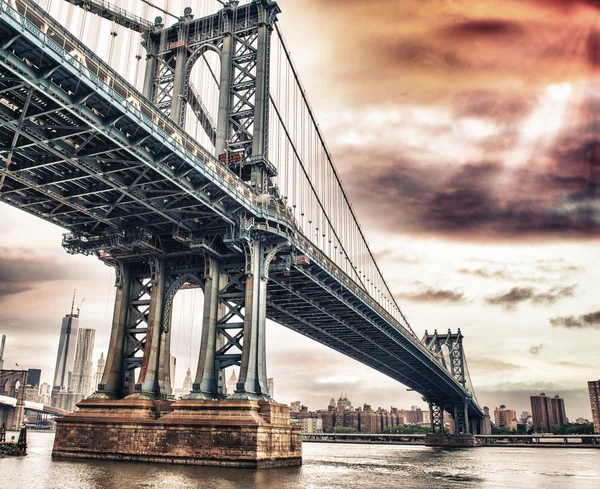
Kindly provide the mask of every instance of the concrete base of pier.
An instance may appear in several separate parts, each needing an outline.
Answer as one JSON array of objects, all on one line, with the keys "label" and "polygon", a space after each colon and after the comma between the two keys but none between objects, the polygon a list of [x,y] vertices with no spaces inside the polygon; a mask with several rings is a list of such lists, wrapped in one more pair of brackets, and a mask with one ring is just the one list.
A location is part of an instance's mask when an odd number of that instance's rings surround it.
[{"label": "concrete base of pier", "polygon": [[172,403],[138,399],[111,400],[97,399],[88,399],[80,402],[78,411],[58,419],[53,452],[54,457],[102,459],[130,461],[256,468],[297,466],[302,464],[300,428],[290,422],[289,407],[278,403],[243,400],[182,400]]},{"label": "concrete base of pier", "polygon": [[425,446],[438,447],[461,448],[468,448],[477,446],[475,436],[471,434],[458,434],[436,433],[434,434],[430,433],[425,436]]}]

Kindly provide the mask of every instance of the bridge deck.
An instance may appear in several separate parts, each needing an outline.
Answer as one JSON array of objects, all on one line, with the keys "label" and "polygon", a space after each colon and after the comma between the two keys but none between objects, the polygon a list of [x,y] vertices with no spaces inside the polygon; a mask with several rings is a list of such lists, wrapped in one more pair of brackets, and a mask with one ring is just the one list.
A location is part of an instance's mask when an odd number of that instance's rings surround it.
[{"label": "bridge deck", "polygon": [[[97,57],[77,55],[88,50],[52,21],[46,34],[39,29],[47,20],[31,9],[24,18],[11,9],[5,0],[0,2],[0,200],[88,238],[89,252],[101,255],[96,236],[104,236],[102,244],[107,250],[121,249],[121,260],[127,255],[195,253],[174,237],[179,230],[217,237],[233,222],[240,222],[244,214],[287,238],[298,255],[308,257],[308,264],[295,264],[290,272],[272,272],[269,284],[268,317],[380,371],[424,395],[427,399],[456,400],[470,395],[437,360],[429,350],[298,231],[288,213],[275,205],[264,205],[250,189]],[[482,417],[480,409],[472,399],[468,405],[472,415]]]}]

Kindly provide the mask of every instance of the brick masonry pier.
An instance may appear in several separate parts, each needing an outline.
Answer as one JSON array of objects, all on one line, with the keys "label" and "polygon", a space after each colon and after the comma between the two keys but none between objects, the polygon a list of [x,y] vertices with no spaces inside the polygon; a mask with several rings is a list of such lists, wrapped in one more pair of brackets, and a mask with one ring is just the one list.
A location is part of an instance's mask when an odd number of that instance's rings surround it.
[{"label": "brick masonry pier", "polygon": [[109,400],[88,399],[79,403],[79,411],[58,419],[53,452],[53,457],[81,458],[254,468],[297,466],[302,464],[300,428],[290,422],[289,407],[278,403],[243,400],[181,400],[174,403],[139,399]]},{"label": "brick masonry pier", "polygon": [[475,436],[471,434],[458,434],[436,433],[428,433],[425,438],[425,445],[433,447],[463,448],[471,448],[477,446]]}]

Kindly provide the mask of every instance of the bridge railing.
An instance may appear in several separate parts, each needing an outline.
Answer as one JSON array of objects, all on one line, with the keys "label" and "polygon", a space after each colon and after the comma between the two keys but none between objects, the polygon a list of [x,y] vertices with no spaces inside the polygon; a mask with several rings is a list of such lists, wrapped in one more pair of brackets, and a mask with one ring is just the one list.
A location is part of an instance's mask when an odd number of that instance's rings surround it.
[{"label": "bridge railing", "polygon": [[[55,53],[71,65],[83,76],[93,83],[95,87],[108,95],[139,120],[144,122],[155,133],[173,146],[185,157],[191,161],[201,160],[205,171],[217,182],[227,185],[229,192],[244,200],[249,206],[256,205],[256,196],[248,186],[239,179],[237,175],[230,170],[192,137],[159,110],[145,97],[103,61],[89,50],[76,38],[38,6],[31,7],[28,2],[18,1],[24,11],[25,16],[12,8],[7,0],[0,0],[0,11],[5,12],[20,23],[22,27],[34,35]],[[43,32],[40,26],[45,23],[49,26],[47,32]],[[83,61],[77,56],[76,52],[84,53],[85,57]],[[58,42],[49,35],[52,30]],[[72,49],[73,55],[66,49]],[[94,66],[93,71],[88,65]]]}]

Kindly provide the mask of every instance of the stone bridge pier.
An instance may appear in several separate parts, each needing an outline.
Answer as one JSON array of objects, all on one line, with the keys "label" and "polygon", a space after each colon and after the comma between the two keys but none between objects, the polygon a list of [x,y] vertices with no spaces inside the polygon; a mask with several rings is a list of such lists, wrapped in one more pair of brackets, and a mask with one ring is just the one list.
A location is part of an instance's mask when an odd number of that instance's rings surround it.
[{"label": "stone bridge pier", "polygon": [[426,446],[453,447],[476,447],[476,441],[474,435],[488,434],[491,430],[489,420],[489,411],[485,407],[484,412],[487,410],[487,418],[469,418],[468,399],[455,401],[429,401],[431,426],[432,433],[428,434],[425,441]]},{"label": "stone bridge pier", "polygon": [[[94,395],[78,404],[79,410],[58,420],[53,455],[59,457],[93,458],[261,468],[301,464],[300,428],[290,422],[289,407],[275,402],[268,393],[265,344],[266,309],[266,288],[270,263],[285,244],[270,241],[259,233],[237,243],[244,252],[245,260],[229,262],[207,253],[171,260],[155,258],[118,263],[116,284],[117,288],[109,351],[102,381]],[[170,389],[170,349],[172,304],[176,293],[183,285],[203,287],[204,305],[200,354],[193,390],[187,398],[174,401]],[[239,366],[239,380],[234,392],[227,392],[224,380],[224,368]]]}]

